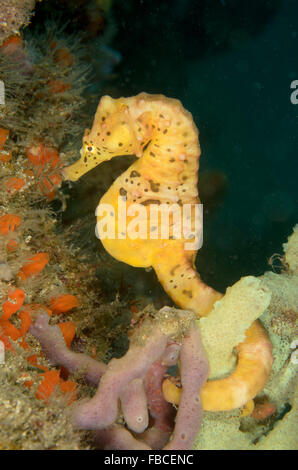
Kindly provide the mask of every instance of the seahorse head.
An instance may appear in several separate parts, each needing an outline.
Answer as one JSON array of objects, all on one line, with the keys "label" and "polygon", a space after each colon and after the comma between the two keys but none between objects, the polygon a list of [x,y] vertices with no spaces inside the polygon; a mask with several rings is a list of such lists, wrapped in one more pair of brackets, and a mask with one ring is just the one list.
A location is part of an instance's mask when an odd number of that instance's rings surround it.
[{"label": "seahorse head", "polygon": [[108,96],[104,96],[100,100],[91,130],[87,129],[84,134],[80,160],[63,171],[65,179],[75,181],[85,173],[101,163],[110,159],[116,156],[125,155],[141,155],[140,143],[135,134],[133,122],[124,99],[114,99]]}]

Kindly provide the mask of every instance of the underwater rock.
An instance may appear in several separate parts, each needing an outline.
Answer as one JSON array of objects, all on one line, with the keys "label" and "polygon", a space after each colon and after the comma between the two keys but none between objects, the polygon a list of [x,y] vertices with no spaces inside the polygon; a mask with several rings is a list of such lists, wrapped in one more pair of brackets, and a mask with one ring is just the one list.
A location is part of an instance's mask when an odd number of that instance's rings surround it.
[{"label": "underwater rock", "polygon": [[[62,210],[65,206],[65,196],[59,188],[59,162],[69,163],[78,151],[74,137],[82,129],[86,67],[77,49],[78,41],[73,41],[71,53],[73,60],[71,64],[60,59],[70,56],[69,50],[65,51],[62,46],[69,46],[69,39],[62,37],[55,27],[49,35],[35,36],[28,34],[25,42],[19,37],[11,38],[9,46],[0,47],[0,78],[5,84],[5,105],[0,104],[0,179],[2,184],[0,194],[0,297],[1,301],[0,320],[0,339],[5,349],[5,363],[0,366],[0,449],[76,449],[89,447],[80,432],[76,431],[70,423],[68,405],[74,397],[78,384],[70,381],[61,369],[53,368],[41,353],[39,344],[28,331],[32,321],[41,309],[48,313],[69,346],[76,333],[87,352],[104,358],[112,341],[107,330],[111,314],[98,312],[97,323],[101,325],[94,338],[84,334],[82,330],[94,330],[93,320],[101,302],[101,292],[94,265],[87,262],[81,250],[70,246],[66,240],[66,233],[58,222],[59,214],[53,210],[55,202],[60,201]],[[50,83],[55,80],[66,81],[72,86],[53,91]],[[10,5],[30,3],[10,1],[0,3]]]}]

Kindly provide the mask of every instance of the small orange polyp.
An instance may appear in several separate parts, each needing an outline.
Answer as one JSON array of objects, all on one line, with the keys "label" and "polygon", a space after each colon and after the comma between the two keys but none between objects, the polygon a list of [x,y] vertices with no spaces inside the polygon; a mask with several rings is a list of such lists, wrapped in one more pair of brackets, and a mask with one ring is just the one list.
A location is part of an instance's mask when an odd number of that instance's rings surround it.
[{"label": "small orange polyp", "polygon": [[18,277],[22,280],[24,280],[32,276],[37,274],[42,271],[45,266],[49,261],[49,257],[47,253],[42,252],[37,254],[32,257],[25,263],[17,274]]},{"label": "small orange polyp", "polygon": [[14,231],[17,229],[21,222],[21,218],[17,215],[13,214],[7,214],[0,217],[0,234],[3,235],[7,235],[9,231]]},{"label": "small orange polyp", "polygon": [[13,35],[8,38],[2,43],[0,48],[3,54],[6,55],[10,55],[23,48],[23,43],[21,37],[17,35]]},{"label": "small orange polyp", "polygon": [[60,80],[49,81],[49,86],[53,94],[58,94],[66,91],[71,88],[71,85],[68,83],[64,82]]},{"label": "small orange polyp", "polygon": [[2,321],[1,319],[0,325],[2,332],[4,335],[15,341],[19,338],[21,337],[21,335],[18,329],[9,321]]},{"label": "small orange polyp", "polygon": [[37,354],[33,354],[33,355],[27,357],[27,362],[37,368],[45,371],[45,372],[49,370],[48,367],[38,364],[38,358]]},{"label": "small orange polyp", "polygon": [[10,341],[6,335],[2,333],[4,332],[2,331],[1,330],[1,324],[0,326],[0,340],[4,345],[5,351],[9,351],[14,352],[14,349]]},{"label": "small orange polyp", "polygon": [[14,291],[8,294],[8,300],[4,303],[2,307],[3,313],[0,319],[0,321],[4,321],[9,320],[9,319],[14,313],[18,311],[23,304],[25,297],[25,292],[21,289],[15,289]]},{"label": "small orange polyp", "polygon": [[0,128],[0,150],[2,150],[3,149],[6,142],[9,136],[9,131],[3,128]]},{"label": "small orange polyp", "polygon": [[77,298],[73,295],[68,294],[64,294],[52,299],[50,305],[51,309],[54,314],[59,314],[67,312],[78,306],[78,302]]},{"label": "small orange polyp", "polygon": [[254,419],[258,421],[262,421],[268,418],[274,414],[277,410],[276,406],[267,400],[263,403],[256,404],[256,405],[251,415]]},{"label": "small orange polyp", "polygon": [[4,185],[7,192],[12,193],[17,191],[21,189],[25,184],[25,183],[24,179],[16,177],[12,177],[5,179],[4,184]]},{"label": "small orange polyp", "polygon": [[49,370],[40,375],[43,376],[43,380],[40,385],[39,385],[36,393],[36,397],[37,399],[41,399],[47,402],[58,384],[60,380],[59,371],[55,370]]},{"label": "small orange polyp", "polygon": [[21,324],[19,328],[20,335],[23,337],[25,337],[25,336],[29,330],[30,327],[32,322],[30,314],[26,310],[22,310],[18,315],[21,321]]},{"label": "small orange polyp", "polygon": [[62,66],[66,67],[70,67],[73,63],[74,62],[74,58],[67,48],[65,47],[63,47],[56,50],[53,55],[55,62]]},{"label": "small orange polyp", "polygon": [[0,161],[4,163],[7,163],[11,160],[12,156],[11,152],[4,151],[0,151]]},{"label": "small orange polyp", "polygon": [[33,167],[33,175],[37,179],[40,190],[49,200],[53,199],[55,195],[55,186],[60,186],[62,181],[62,176],[60,173],[60,168],[62,167],[62,163],[59,157],[59,152],[54,147],[48,146],[42,143],[37,143],[28,148],[27,149],[27,156],[29,161]]},{"label": "small orange polyp", "polygon": [[62,333],[66,344],[69,349],[75,336],[76,328],[75,323],[71,321],[70,322],[60,323],[58,325]]},{"label": "small orange polyp", "polygon": [[61,389],[68,397],[68,399],[67,404],[69,405],[74,401],[75,401],[77,397],[76,388],[77,386],[75,382],[69,380],[65,381],[63,381],[61,380],[59,384],[59,385]]},{"label": "small orange polyp", "polygon": [[54,168],[57,164],[61,163],[58,151],[53,147],[47,146],[43,143],[39,143],[34,145],[27,149],[27,156],[29,161],[35,166],[39,166],[43,168],[46,164],[50,164],[50,168]]}]

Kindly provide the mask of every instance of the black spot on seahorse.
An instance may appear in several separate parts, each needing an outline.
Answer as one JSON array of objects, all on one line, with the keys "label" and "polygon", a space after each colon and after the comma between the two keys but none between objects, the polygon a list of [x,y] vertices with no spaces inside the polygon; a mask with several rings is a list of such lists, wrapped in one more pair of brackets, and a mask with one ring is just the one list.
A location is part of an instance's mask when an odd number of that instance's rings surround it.
[{"label": "black spot on seahorse", "polygon": [[141,174],[134,170],[132,172],[131,170],[130,176],[131,178],[136,177],[140,177],[141,175]]},{"label": "black spot on seahorse", "polygon": [[151,199],[147,199],[147,200],[141,202],[141,204],[145,205],[146,206],[152,204],[160,204],[160,200]]},{"label": "black spot on seahorse", "polygon": [[171,269],[170,274],[172,276],[176,275],[175,274],[175,270],[179,268],[180,266],[180,264],[179,264],[177,265],[176,265]]},{"label": "black spot on seahorse", "polygon": [[193,296],[192,291],[190,290],[183,290],[182,293],[187,296],[191,299]]},{"label": "black spot on seahorse", "polygon": [[160,183],[156,183],[152,180],[149,180],[150,187],[153,192],[158,192],[159,190]]},{"label": "black spot on seahorse", "polygon": [[[149,140],[145,145],[142,150],[143,150],[144,153],[146,149],[147,149],[151,142],[151,140]],[[143,145],[143,143],[140,144]]]},{"label": "black spot on seahorse", "polygon": [[127,192],[123,187],[121,187],[119,192],[121,196],[126,196]]}]

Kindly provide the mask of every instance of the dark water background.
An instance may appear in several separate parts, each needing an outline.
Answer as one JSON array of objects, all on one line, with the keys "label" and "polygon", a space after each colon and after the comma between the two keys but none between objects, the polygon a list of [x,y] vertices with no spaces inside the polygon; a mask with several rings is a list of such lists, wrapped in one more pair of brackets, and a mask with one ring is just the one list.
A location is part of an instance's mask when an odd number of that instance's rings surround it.
[{"label": "dark water background", "polygon": [[227,176],[228,186],[226,194],[216,212],[205,218],[204,233],[204,245],[197,258],[197,264],[204,280],[221,290],[246,274],[260,275],[268,266],[266,261],[274,252],[281,252],[281,246],[297,221],[297,189],[298,185],[297,158],[298,105],[294,106],[290,100],[290,83],[298,77],[298,2],[294,0],[271,1],[251,0],[247,2],[221,0],[187,1],[158,2],[155,6],[150,2],[135,1],[130,17],[123,6],[117,13],[120,26],[114,45],[122,52],[123,59],[120,69],[121,90],[124,95],[133,95],[142,90],[155,93],[163,93],[180,99],[186,108],[191,111],[199,129],[202,152],[200,170],[220,170]]},{"label": "dark water background", "polygon": [[[181,100],[186,109],[190,110],[199,129],[202,152],[200,171],[218,171],[227,178],[226,191],[222,193],[214,210],[206,212],[204,231],[204,244],[198,255],[197,265],[202,278],[217,289],[223,290],[245,274],[261,275],[268,267],[268,260],[273,253],[282,252],[282,247],[297,220],[297,145],[298,105],[290,104],[291,82],[298,78],[298,2],[294,0],[162,0],[158,1],[136,0],[114,0],[110,19],[116,32],[109,46],[122,54],[121,63],[114,69],[115,79],[105,87],[114,97],[134,95],[142,91],[164,94]],[[43,13],[37,12],[35,21],[39,21]]]}]

